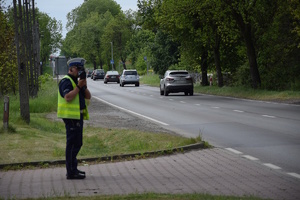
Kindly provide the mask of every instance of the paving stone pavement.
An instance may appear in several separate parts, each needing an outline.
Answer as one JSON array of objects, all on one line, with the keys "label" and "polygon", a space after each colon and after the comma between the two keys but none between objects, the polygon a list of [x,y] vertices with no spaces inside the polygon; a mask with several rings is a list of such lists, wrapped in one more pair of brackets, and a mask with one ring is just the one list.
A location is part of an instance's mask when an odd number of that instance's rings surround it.
[{"label": "paving stone pavement", "polygon": [[196,150],[172,155],[146,159],[111,163],[105,163],[86,166],[81,166],[80,169],[86,171],[87,175],[86,179],[82,180],[67,180],[65,167],[28,170],[12,171],[0,171],[0,197],[6,199],[10,198],[19,199],[23,198],[54,197],[69,195],[74,196],[107,195],[114,194],[125,194],[150,192],[161,193],[206,193],[215,195],[254,196],[271,199],[300,199],[300,179],[290,176],[282,171],[269,168],[256,161],[252,161],[222,148],[212,148],[214,149]]}]

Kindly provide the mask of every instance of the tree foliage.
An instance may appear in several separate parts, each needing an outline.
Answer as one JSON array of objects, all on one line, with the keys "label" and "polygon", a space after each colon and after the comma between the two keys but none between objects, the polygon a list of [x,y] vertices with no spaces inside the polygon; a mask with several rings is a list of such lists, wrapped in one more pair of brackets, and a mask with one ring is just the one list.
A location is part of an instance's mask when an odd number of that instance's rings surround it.
[{"label": "tree foliage", "polygon": [[105,27],[117,16],[121,13],[121,8],[115,1],[111,0],[88,0],[90,1],[85,1],[82,5],[72,10],[67,16],[68,21],[67,26],[69,30],[64,41],[63,40],[62,52],[61,53],[68,57],[80,56],[85,58],[88,62],[92,63],[95,70],[99,64],[102,69],[103,65],[107,63],[107,57],[104,52],[107,48],[107,46],[110,47],[110,40],[102,42],[104,36],[105,31]]},{"label": "tree foliage", "polygon": [[125,12],[120,11],[120,6],[111,0],[88,0],[68,14],[68,25],[70,31],[64,41],[62,51],[69,56],[83,56],[98,65],[110,65],[111,55],[111,41],[113,45],[113,57],[116,65],[121,61],[125,69],[127,63],[144,73],[146,68],[145,56],[155,72],[162,74],[168,69],[184,68],[194,72],[202,72],[202,85],[208,85],[207,74],[212,73],[216,74],[216,81],[221,88],[224,84],[223,73],[232,76],[231,83],[236,85],[241,84],[255,88],[276,89],[300,89],[299,66],[300,33],[299,29],[300,5],[299,1],[293,0],[254,0],[242,1],[220,0],[138,0],[138,13]]},{"label": "tree foliage", "polygon": [[0,80],[1,85],[0,90],[0,95],[5,95],[11,92],[12,91],[15,95],[18,88],[18,75],[17,64],[16,51],[14,43],[14,31],[12,25],[8,23],[8,22],[7,18],[2,10],[0,10],[0,61],[1,59],[0,66],[0,75],[1,73]]},{"label": "tree foliage", "polygon": [[45,13],[41,12],[38,11],[38,8],[37,11],[37,15],[39,23],[40,37],[40,44],[41,48],[40,55],[41,60],[44,64],[49,58],[50,54],[54,53],[61,48],[62,38],[62,23],[54,18],[52,18]]},{"label": "tree foliage", "polygon": [[[285,0],[268,1],[260,0],[240,1],[220,0],[184,0],[180,1],[172,0],[140,0],[138,3],[140,20],[143,24],[142,27],[151,30],[158,29],[171,35],[180,45],[181,62],[187,65],[192,65],[195,70],[201,65],[202,79],[202,84],[206,85],[206,74],[207,70],[215,69],[219,86],[223,86],[222,79],[222,71],[224,70],[239,78],[241,72],[240,67],[248,66],[249,82],[242,82],[247,85],[251,85],[254,88],[262,87],[269,89],[279,89],[290,88],[291,84],[295,86],[298,78],[298,71],[299,67],[297,63],[299,50],[297,46],[299,43],[299,2],[292,0],[287,1]],[[277,78],[288,76],[288,81],[284,82]],[[263,74],[263,84],[261,80],[261,74]],[[285,50],[282,55],[280,48]],[[244,76],[244,80],[248,79]]]}]

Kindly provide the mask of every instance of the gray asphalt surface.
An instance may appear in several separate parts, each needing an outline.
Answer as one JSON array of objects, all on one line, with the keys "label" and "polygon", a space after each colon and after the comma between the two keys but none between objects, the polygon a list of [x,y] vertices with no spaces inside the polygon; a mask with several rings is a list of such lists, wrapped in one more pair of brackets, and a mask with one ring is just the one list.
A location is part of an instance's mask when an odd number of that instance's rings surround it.
[{"label": "gray asphalt surface", "polygon": [[196,137],[200,135],[211,144],[217,147],[231,148],[252,156],[266,163],[271,163],[289,172],[300,174],[300,161],[299,157],[300,149],[300,105],[261,101],[255,101],[251,100],[200,94],[196,93],[192,96],[186,96],[182,93],[172,94],[166,97],[159,94],[159,88],[143,85],[136,87],[130,85],[122,87],[115,83],[107,84],[103,84],[103,81],[89,81],[89,87],[95,98],[130,112],[156,122],[161,124],[165,128],[176,132],[185,137]]}]

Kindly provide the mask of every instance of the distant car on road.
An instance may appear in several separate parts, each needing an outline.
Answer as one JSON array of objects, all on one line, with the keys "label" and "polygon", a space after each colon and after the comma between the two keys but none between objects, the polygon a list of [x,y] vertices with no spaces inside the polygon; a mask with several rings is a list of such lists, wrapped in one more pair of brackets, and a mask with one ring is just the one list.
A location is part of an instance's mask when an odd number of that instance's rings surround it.
[{"label": "distant car on road", "polygon": [[92,73],[92,70],[91,69],[87,69],[86,71],[87,77],[91,77]]},{"label": "distant car on road", "polygon": [[168,96],[169,93],[175,93],[184,92],[185,95],[193,95],[194,91],[193,86],[193,80],[190,74],[185,70],[168,70],[168,72],[167,70],[162,78],[161,76],[160,85],[160,95],[163,95]]},{"label": "distant car on road", "polygon": [[115,82],[120,83],[120,76],[118,72],[119,71],[107,71],[107,72],[104,79],[104,83],[107,84],[109,82]]},{"label": "distant car on road", "polygon": [[123,70],[122,75],[120,77],[120,86],[123,87],[125,86],[123,85],[130,84],[135,84],[136,87],[138,87],[140,83],[139,80],[139,76],[136,70]]},{"label": "distant car on road", "polygon": [[104,79],[105,73],[103,69],[95,69],[92,74],[91,77],[94,81],[97,79]]}]

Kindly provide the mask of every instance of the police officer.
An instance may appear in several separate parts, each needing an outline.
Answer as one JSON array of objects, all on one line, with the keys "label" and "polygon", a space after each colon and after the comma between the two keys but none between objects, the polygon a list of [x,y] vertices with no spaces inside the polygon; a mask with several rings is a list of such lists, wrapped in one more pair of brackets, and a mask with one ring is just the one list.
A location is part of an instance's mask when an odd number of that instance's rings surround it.
[{"label": "police officer", "polygon": [[83,119],[88,120],[89,116],[86,103],[86,99],[90,100],[91,96],[89,89],[87,87],[86,75],[84,69],[85,60],[82,58],[74,58],[67,62],[69,69],[68,74],[61,80],[59,84],[58,99],[58,105],[57,114],[58,118],[62,118],[65,124],[66,130],[66,151],[65,153],[66,159],[67,179],[85,179],[85,172],[78,170],[77,165],[77,155],[81,149],[82,143],[83,123]]}]

